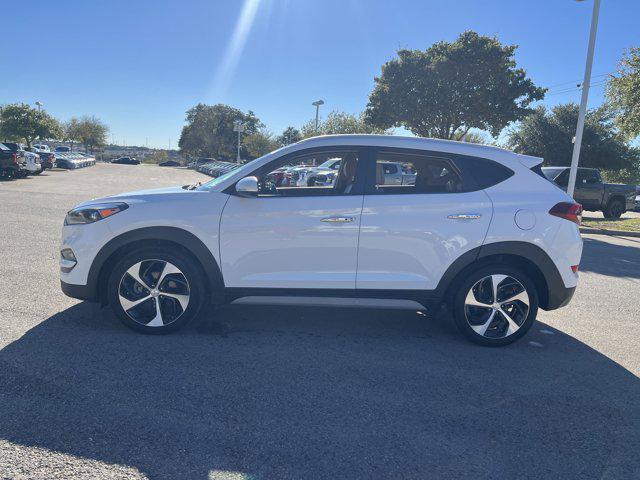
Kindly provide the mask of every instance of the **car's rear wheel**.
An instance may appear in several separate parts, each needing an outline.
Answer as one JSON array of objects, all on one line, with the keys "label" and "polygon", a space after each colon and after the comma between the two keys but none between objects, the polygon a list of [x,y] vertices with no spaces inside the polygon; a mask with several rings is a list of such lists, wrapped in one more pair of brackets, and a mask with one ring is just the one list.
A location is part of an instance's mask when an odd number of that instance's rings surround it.
[{"label": "car's rear wheel", "polygon": [[526,334],[535,320],[538,309],[538,295],[534,282],[520,269],[498,264],[484,267],[465,275],[454,295],[452,309],[455,322],[459,330],[471,341],[485,346],[500,346],[512,343]]},{"label": "car's rear wheel", "polygon": [[112,271],[108,281],[108,294],[111,307],[122,322],[129,327],[139,332],[153,334],[163,334],[173,332],[184,326],[199,313],[204,299],[204,281],[200,270],[194,260],[187,254],[179,250],[175,251],[159,247],[132,251],[118,261]]},{"label": "car's rear wheel", "polygon": [[624,213],[625,209],[625,205],[621,199],[613,199],[608,203],[607,208],[603,211],[605,218],[620,218],[623,213]]}]

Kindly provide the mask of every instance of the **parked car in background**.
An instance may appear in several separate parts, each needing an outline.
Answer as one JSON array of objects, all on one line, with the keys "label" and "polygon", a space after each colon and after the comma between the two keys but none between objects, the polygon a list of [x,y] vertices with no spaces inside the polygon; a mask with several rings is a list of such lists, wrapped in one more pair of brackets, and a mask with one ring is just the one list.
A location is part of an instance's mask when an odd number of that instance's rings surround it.
[{"label": "parked car in background", "polygon": [[[61,289],[72,297],[109,304],[125,325],[145,333],[167,333],[179,329],[211,304],[277,302],[313,305],[344,305],[348,298],[356,305],[417,309],[448,304],[459,330],[472,341],[485,345],[506,345],[527,334],[540,307],[548,311],[568,304],[577,284],[583,243],[579,231],[581,206],[559,188],[536,172],[543,160],[494,147],[460,142],[390,136],[340,135],[312,138],[284,147],[201,185],[140,191],[87,201],[68,212],[64,223],[60,255]],[[275,186],[264,181],[272,172],[287,166],[311,165],[328,152],[341,160],[338,176],[331,187]],[[376,175],[379,164],[399,163],[417,175],[411,184],[388,184]]]},{"label": "parked car in background", "polygon": [[[34,145],[32,148],[32,152],[38,154],[40,158],[40,163],[43,171],[56,167],[55,159],[55,155],[51,152],[48,146],[44,145]],[[47,147],[45,148],[41,148],[39,147]]]},{"label": "parked car in background", "polygon": [[111,161],[111,163],[117,164],[130,165],[139,165],[140,163],[141,162],[137,159],[132,157],[121,157]]},{"label": "parked car in background", "polygon": [[202,173],[204,173],[215,178],[219,176],[223,175],[241,166],[240,164],[216,160],[210,162],[202,164],[196,167],[196,170]]},{"label": "parked car in background", "polygon": [[10,149],[2,143],[0,143],[0,179],[10,179],[23,177],[21,164],[18,159],[18,154],[14,151]]},{"label": "parked car in background", "polygon": [[636,186],[635,208],[635,211],[640,212],[640,186]]},{"label": "parked car in background", "polygon": [[40,163],[40,157],[36,154],[28,151],[28,147],[24,144],[16,142],[3,142],[5,146],[17,154],[17,160],[20,166],[20,171],[17,176],[20,177],[24,177],[31,174],[36,175],[40,174],[42,170]]},{"label": "parked car in background", "polygon": [[78,152],[55,152],[54,155],[56,164],[59,168],[72,169],[76,169],[95,165],[96,162],[94,157],[90,155]]},{"label": "parked car in background", "polygon": [[204,164],[209,163],[216,161],[214,158],[198,158],[197,160],[191,161],[187,164],[187,167],[191,169],[199,169],[197,168]]},{"label": "parked car in background", "polygon": [[[588,168],[578,168],[576,180],[574,198],[582,205],[584,210],[593,211],[602,211],[606,218],[618,218],[627,211],[635,209],[636,186],[630,185],[604,183],[599,170]],[[549,166],[541,168],[545,177],[559,186],[566,191],[568,184],[570,167]]]},{"label": "parked car in background", "polygon": [[56,146],[54,150],[54,152],[60,153],[64,153],[71,152],[71,148],[67,146]]},{"label": "parked car in background", "polygon": [[172,160],[168,160],[158,164],[159,166],[164,167],[177,167],[182,165],[177,161],[173,160]]},{"label": "parked car in background", "polygon": [[25,151],[24,153],[25,163],[25,167],[29,175],[39,175],[43,171],[39,155],[30,151]]}]

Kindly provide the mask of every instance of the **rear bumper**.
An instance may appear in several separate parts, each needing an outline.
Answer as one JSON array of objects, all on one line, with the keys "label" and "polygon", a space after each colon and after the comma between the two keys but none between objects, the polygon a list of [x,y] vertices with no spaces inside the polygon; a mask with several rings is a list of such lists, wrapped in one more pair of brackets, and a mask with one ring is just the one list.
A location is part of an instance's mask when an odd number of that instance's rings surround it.
[{"label": "rear bumper", "polygon": [[546,310],[552,310],[560,308],[566,306],[571,300],[575,292],[575,287],[564,288],[556,286],[555,288],[549,291],[549,296],[547,304],[543,308]]},{"label": "rear bumper", "polygon": [[98,302],[98,298],[96,290],[86,285],[81,285],[71,284],[61,281],[61,287],[62,291],[65,295],[69,297],[92,302]]}]

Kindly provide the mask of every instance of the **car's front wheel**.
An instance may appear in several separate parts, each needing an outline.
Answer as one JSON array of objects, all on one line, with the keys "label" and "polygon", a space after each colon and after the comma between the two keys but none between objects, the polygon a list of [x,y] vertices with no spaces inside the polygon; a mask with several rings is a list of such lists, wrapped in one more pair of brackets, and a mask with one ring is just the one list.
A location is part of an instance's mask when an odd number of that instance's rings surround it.
[{"label": "car's front wheel", "polygon": [[500,346],[510,344],[525,335],[535,320],[538,309],[538,295],[535,285],[528,275],[518,269],[502,265],[491,265],[479,269],[465,276],[459,285],[453,299],[453,317],[458,328],[470,341],[487,346]]},{"label": "car's front wheel", "polygon": [[111,307],[122,322],[129,327],[142,333],[163,334],[175,331],[182,327],[197,315],[201,309],[204,297],[204,281],[200,270],[194,260],[187,254],[179,250],[157,247],[145,249],[136,250],[122,257],[114,267],[108,281],[108,294]]}]

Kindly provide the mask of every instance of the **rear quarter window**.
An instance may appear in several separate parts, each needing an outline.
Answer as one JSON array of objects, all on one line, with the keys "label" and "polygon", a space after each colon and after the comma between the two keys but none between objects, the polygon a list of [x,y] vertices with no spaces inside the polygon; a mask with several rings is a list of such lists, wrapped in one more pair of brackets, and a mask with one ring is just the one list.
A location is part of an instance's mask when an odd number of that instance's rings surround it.
[{"label": "rear quarter window", "polygon": [[464,156],[458,156],[454,158],[454,162],[461,171],[467,185],[474,184],[476,190],[489,188],[500,183],[514,175],[513,171],[507,167],[494,161],[484,158]]}]

